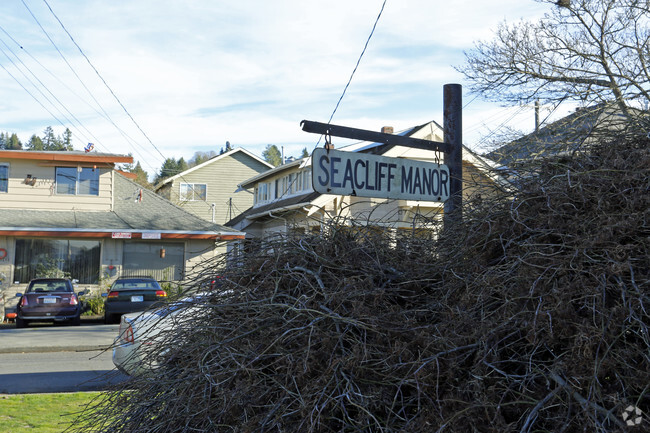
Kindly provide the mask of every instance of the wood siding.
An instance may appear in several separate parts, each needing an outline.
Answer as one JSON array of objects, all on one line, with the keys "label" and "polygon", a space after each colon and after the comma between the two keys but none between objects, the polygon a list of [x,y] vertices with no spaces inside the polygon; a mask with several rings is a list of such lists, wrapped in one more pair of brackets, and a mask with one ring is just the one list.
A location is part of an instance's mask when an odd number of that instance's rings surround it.
[{"label": "wood siding", "polygon": [[[221,224],[225,223],[253,205],[253,195],[246,191],[235,192],[239,183],[269,169],[267,166],[255,160],[242,152],[235,152],[175,179],[169,191],[169,200],[186,210],[206,220]],[[180,201],[180,186],[183,183],[207,184],[206,201]],[[212,204],[214,204],[214,221],[213,216]]]},{"label": "wood siding", "polygon": [[[8,192],[0,192],[0,208],[9,209],[63,210],[81,210],[104,211],[111,210],[112,197],[112,169],[96,168],[100,172],[99,181],[99,195],[70,195],[56,194],[55,175],[56,165],[42,165],[30,160],[0,160],[0,164],[9,166]],[[34,185],[26,184],[25,180],[28,174],[35,179]],[[70,163],[64,163],[60,165],[70,167]]]}]

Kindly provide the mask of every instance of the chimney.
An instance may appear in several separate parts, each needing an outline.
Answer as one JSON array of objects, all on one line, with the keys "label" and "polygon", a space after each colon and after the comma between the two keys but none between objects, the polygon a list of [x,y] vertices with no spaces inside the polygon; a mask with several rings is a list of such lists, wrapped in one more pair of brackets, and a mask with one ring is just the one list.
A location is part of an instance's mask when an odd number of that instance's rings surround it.
[{"label": "chimney", "polygon": [[384,133],[389,134],[393,134],[394,132],[394,128],[391,126],[384,126],[381,128],[381,132]]}]

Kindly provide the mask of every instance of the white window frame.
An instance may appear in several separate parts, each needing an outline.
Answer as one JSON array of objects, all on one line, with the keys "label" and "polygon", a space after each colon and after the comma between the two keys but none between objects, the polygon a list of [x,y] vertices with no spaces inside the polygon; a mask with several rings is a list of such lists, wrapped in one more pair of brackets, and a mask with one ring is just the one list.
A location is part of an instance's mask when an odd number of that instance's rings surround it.
[{"label": "white window frame", "polygon": [[[65,166],[57,166],[55,169],[55,190],[57,195],[71,195],[94,196],[99,196],[100,182],[100,169],[95,167],[85,167],[79,166],[75,167]],[[58,179],[58,169],[67,169],[74,170],[76,174],[75,177],[75,187],[73,193],[62,192],[59,190]],[[89,170],[96,175],[96,179],[82,179],[80,175],[84,172]],[[85,181],[90,181],[90,193],[81,193],[80,188]],[[92,184],[95,180],[97,182],[95,192],[93,192]],[[85,182],[82,186],[86,187]]]},{"label": "white window frame", "polygon": [[263,182],[256,185],[255,190],[255,205],[258,205],[266,203],[270,201],[270,197],[272,188],[272,183]]},{"label": "white window frame", "polygon": [[[179,183],[179,197],[180,201],[203,201],[203,202],[207,201],[207,187],[208,187],[206,183],[185,183]],[[196,186],[204,186],[205,194],[203,198],[197,198],[197,193]],[[186,186],[188,191],[184,193],[183,190],[183,186]],[[191,198],[188,198],[190,191],[191,193]]]}]

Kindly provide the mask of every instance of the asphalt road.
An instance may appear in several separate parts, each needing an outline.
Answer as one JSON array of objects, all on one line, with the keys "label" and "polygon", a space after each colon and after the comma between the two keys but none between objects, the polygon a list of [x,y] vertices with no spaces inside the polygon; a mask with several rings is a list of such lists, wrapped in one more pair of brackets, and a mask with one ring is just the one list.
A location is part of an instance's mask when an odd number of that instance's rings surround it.
[{"label": "asphalt road", "polygon": [[112,385],[128,379],[128,377],[114,369],[111,351],[69,352],[50,352],[10,353],[0,354],[0,394],[45,393],[107,390]]},{"label": "asphalt road", "polygon": [[5,324],[0,327],[0,394],[87,391],[104,390],[114,384],[129,378],[113,368],[111,346],[118,332],[119,325],[105,325],[98,320],[85,319],[79,327],[44,324],[35,324],[23,329],[17,329],[12,325]]}]

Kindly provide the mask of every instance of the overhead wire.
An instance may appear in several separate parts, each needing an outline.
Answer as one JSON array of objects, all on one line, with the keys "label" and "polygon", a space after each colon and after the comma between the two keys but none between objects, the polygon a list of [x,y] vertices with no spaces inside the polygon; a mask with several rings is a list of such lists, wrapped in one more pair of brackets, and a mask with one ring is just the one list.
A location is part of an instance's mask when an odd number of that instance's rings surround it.
[{"label": "overhead wire", "polygon": [[[342,101],[354,77],[367,49],[376,29],[378,23],[384,11],[387,0],[383,0],[383,2],[379,12],[374,22],[370,33],[359,56],[347,82],[327,122],[329,124],[330,124]],[[298,180],[295,177],[287,186],[286,190],[278,197],[275,199],[279,199],[287,195],[290,190],[291,191],[293,184]],[[320,135],[318,140],[314,147],[314,148],[318,147],[323,136],[324,135]]]},{"label": "overhead wire", "polygon": [[[158,153],[163,159],[162,166],[167,159],[168,159],[153,142],[130,113],[114,91],[109,85],[81,48],[48,3],[47,0],[43,0],[43,1],[57,21],[63,30],[70,39],[77,49],[111,94],[129,118],[150,144]],[[180,179],[185,181],[189,184],[194,184],[189,182],[180,174]],[[204,202],[206,206],[211,206],[206,202]]]},{"label": "overhead wire", "polygon": [[[84,129],[91,137],[96,138],[68,108],[48,87],[20,58],[8,45],[0,36],[0,41],[22,66],[22,69],[0,46],[0,50],[14,67],[18,71],[22,74],[25,78],[43,97],[46,101],[62,115],[71,127],[77,130],[77,133],[82,136],[80,138],[87,142],[88,138],[79,128]],[[40,87],[25,73],[25,69],[40,85]],[[68,126],[56,117],[54,118],[64,127]],[[50,97],[59,104],[59,108],[50,98]],[[41,88],[45,90],[50,96],[46,95]],[[70,117],[75,120],[70,120]]]},{"label": "overhead wire", "polygon": [[[57,45],[25,1],[21,0],[22,4],[82,86],[96,105],[98,109],[89,104],[33,56],[13,37],[2,26],[0,29],[5,35],[44,70],[61,83],[73,94],[115,127],[141,158],[154,172],[158,171],[149,164],[150,159],[142,157],[138,150],[139,145],[122,129],[115,122],[94,95]],[[71,117],[75,119],[76,123],[63,113],[59,107],[53,102],[35,82],[31,80],[21,68],[4,50],[0,49],[10,62],[51,107],[57,110],[85,141],[89,141],[87,136],[82,132],[80,128],[85,130],[99,146],[104,147],[101,143],[47,86],[20,58],[8,45],[5,41],[0,39],[7,49],[34,78],[40,85]],[[46,6],[78,50],[130,119],[151,145],[164,160],[168,159],[151,140],[129,112],[74,39],[65,26],[52,9],[46,0],[43,0]],[[31,91],[1,62],[0,65],[17,84],[26,92],[55,120],[64,127],[68,126],[36,95]],[[181,174],[180,179],[188,182]]]},{"label": "overhead wire", "polygon": [[[31,16],[65,63],[87,93],[101,111],[106,119],[110,121],[120,132],[120,129],[90,90],[63,53],[56,44],[50,35],[45,29],[33,12],[25,2],[24,0],[20,0]],[[127,140],[136,151],[137,153],[137,147],[133,145],[133,143]],[[20,47],[24,50],[24,47],[12,38]],[[51,115],[52,113],[47,110]]]},{"label": "overhead wire", "polygon": [[[55,74],[35,57],[21,44],[7,32],[5,28],[0,25],[0,30],[23,52],[44,71],[61,85],[69,92],[101,117],[113,124],[113,125],[127,142],[146,164],[148,160],[141,155],[137,148],[135,141],[107,115],[106,111],[101,111],[87,101],[83,98],[63,80]],[[73,115],[73,116],[92,138],[93,142],[97,144],[101,147],[108,150],[103,144],[100,139],[95,136],[86,126]],[[19,59],[19,56],[13,52],[4,41],[3,42],[15,57]],[[25,65],[25,67],[33,74],[32,70]],[[47,85],[41,84],[45,87]],[[154,168],[148,164],[152,169]]]},{"label": "overhead wire", "polygon": [[165,156],[153,142],[130,113],[116,94],[96,68],[84,52],[52,9],[47,1],[48,0],[43,0],[43,1],[62,28],[87,62],[100,79],[105,86],[129,118],[151,145],[160,155],[165,160]]},{"label": "overhead wire", "polygon": [[330,123],[339,107],[340,104],[345,95],[350,84],[353,78],[368,47],[370,41],[375,31],[377,25],[381,17],[385,7],[387,0],[384,0],[378,15],[374,23],[371,31],[365,43],[362,51],[349,78],[337,103],[327,123]]},{"label": "overhead wire", "polygon": [[[36,17],[26,4],[24,0],[21,0],[34,19],[75,76],[89,95],[97,105],[108,121],[116,128],[137,153],[137,144],[127,138],[127,137],[95,97],[78,74],[70,64],[49,35],[45,30]],[[103,78],[65,27],[46,0],[43,0],[48,9],[85,59],[111,93],[138,128],[163,158],[165,158],[155,145],[149,139],[121,102],[110,87]],[[144,158],[142,159],[149,165],[148,159]]]}]

